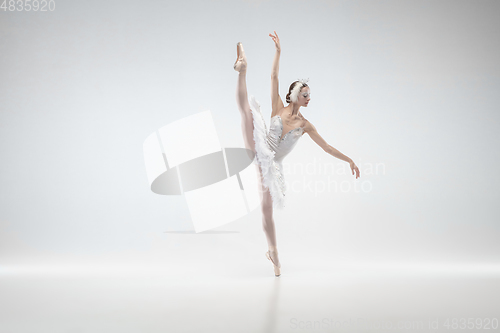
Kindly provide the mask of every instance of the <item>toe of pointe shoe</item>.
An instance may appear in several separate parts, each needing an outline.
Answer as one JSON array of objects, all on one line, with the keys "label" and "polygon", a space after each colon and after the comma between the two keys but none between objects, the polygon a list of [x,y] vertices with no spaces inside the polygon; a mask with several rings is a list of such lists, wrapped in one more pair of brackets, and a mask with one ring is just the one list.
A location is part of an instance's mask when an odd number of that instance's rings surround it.
[{"label": "toe of pointe shoe", "polygon": [[244,51],[243,50],[243,46],[241,42],[238,42],[237,44],[237,48],[238,56],[242,56]]},{"label": "toe of pointe shoe", "polygon": [[268,250],[265,254],[267,259],[270,260],[273,265],[275,276],[278,277],[281,275],[280,270],[281,264],[280,266],[276,266],[273,261],[270,255],[270,253]]},{"label": "toe of pointe shoe", "polygon": [[239,72],[246,69],[246,57],[241,42],[238,42],[237,45],[237,58],[235,63],[233,67],[235,70]]}]

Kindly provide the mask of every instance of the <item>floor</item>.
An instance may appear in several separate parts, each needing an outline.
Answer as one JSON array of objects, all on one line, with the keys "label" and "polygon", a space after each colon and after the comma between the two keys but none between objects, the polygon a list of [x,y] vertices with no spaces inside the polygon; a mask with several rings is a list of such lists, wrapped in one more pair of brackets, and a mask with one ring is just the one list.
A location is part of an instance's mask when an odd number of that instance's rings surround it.
[{"label": "floor", "polygon": [[239,250],[228,252],[229,244],[219,240],[201,251],[204,242],[211,243],[216,235],[172,235],[170,239],[183,238],[182,243],[196,242],[198,248],[171,243],[165,248],[144,252],[116,253],[108,256],[82,257],[47,257],[34,260],[21,259],[3,260],[0,266],[0,332],[72,333],[149,332],[407,332],[490,332],[499,331],[500,307],[500,265],[469,263],[343,261],[329,260],[327,255],[309,255],[302,253],[281,253],[282,277],[274,277],[272,267],[261,248],[250,243],[230,246]]}]

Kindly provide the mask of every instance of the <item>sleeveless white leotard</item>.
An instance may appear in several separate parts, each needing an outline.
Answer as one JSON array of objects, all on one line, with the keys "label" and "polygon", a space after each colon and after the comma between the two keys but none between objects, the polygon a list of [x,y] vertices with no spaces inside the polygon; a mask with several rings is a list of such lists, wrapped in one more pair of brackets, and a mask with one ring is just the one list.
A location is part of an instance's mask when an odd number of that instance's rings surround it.
[{"label": "sleeveless white leotard", "polygon": [[260,109],[260,105],[253,95],[249,97],[249,102],[253,117],[254,131],[253,135],[255,144],[256,154],[253,163],[259,165],[262,173],[262,182],[265,187],[269,189],[273,202],[273,206],[282,209],[285,207],[285,196],[287,189],[284,177],[282,162],[285,156],[291,152],[304,132],[304,127],[298,127],[291,130],[282,136],[283,128],[283,123],[281,117],[277,115],[271,118],[270,128],[268,133],[266,123]]}]

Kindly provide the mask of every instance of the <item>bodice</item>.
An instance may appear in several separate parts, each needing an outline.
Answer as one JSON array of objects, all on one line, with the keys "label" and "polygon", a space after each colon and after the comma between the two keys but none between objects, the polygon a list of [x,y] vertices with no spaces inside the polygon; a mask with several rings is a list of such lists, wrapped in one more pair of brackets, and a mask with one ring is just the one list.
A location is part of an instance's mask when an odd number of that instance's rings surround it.
[{"label": "bodice", "polygon": [[303,127],[298,127],[289,131],[282,136],[283,128],[283,123],[282,118],[278,115],[271,118],[270,127],[269,131],[266,138],[269,145],[272,150],[275,151],[275,160],[280,163],[286,155],[291,152],[297,143],[299,138],[302,136],[304,129]]}]

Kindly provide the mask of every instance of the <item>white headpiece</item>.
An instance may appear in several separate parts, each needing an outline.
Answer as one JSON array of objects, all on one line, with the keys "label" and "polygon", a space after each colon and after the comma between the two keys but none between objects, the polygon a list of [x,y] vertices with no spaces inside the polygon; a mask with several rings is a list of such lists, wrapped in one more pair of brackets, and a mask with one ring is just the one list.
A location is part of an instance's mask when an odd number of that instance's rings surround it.
[{"label": "white headpiece", "polygon": [[298,101],[298,96],[301,89],[301,88],[305,86],[305,84],[310,80],[308,79],[298,79],[299,83],[295,84],[295,85],[290,94],[290,100],[295,103]]}]

